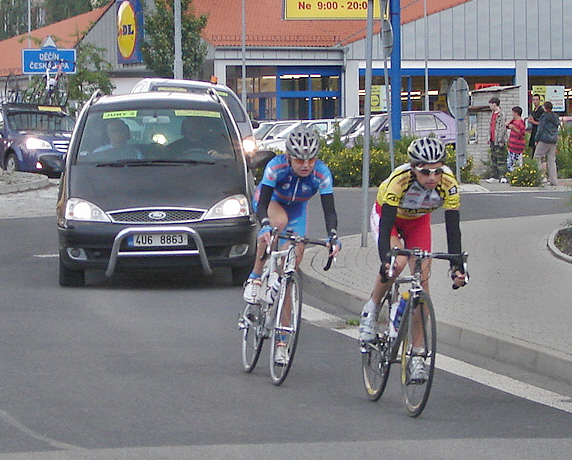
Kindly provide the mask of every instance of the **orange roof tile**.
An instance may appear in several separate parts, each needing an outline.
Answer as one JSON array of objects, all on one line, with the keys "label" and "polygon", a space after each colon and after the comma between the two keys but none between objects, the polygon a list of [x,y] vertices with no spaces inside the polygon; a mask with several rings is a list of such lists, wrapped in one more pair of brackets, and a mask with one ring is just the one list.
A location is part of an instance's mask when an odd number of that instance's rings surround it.
[{"label": "orange roof tile", "polygon": [[[74,48],[83,37],[88,30],[95,24],[113,3],[108,5],[94,10],[35,30],[31,32],[31,36],[40,40],[43,42],[47,36],[52,36],[56,42],[57,46],[63,48]],[[28,33],[0,41],[0,51],[1,61],[0,76],[5,76],[11,74],[18,75],[22,75],[22,50],[28,48]],[[31,48],[39,48],[32,39],[31,44]],[[79,38],[77,35],[79,31]]]},{"label": "orange roof tile", "polygon": [[[342,45],[356,41],[365,37],[366,20],[300,20],[284,21],[283,16],[283,0],[246,0],[246,46],[260,46],[287,47],[293,46],[318,47]],[[241,12],[242,0],[193,0],[192,4],[196,15],[207,13],[209,17],[203,36],[212,46],[241,46]],[[423,2],[419,0],[401,0],[401,22],[406,23],[423,17]],[[471,0],[431,0],[428,14],[439,12]]]}]

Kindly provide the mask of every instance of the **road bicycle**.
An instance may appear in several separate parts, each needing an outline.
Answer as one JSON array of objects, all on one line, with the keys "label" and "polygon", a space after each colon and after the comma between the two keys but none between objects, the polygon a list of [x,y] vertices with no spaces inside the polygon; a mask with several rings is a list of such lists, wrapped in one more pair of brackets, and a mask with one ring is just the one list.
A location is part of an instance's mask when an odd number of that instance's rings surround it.
[{"label": "road bicycle", "polygon": [[32,83],[24,92],[22,98],[23,102],[33,104],[40,104],[66,106],[68,99],[68,80],[67,75],[64,71],[64,64],[69,61],[61,60],[47,62],[45,75],[36,77]]},{"label": "road bicycle", "polygon": [[[262,274],[258,302],[254,304],[247,304],[244,310],[239,316],[238,326],[242,333],[242,359],[244,370],[248,373],[252,372],[258,362],[265,339],[270,339],[270,373],[272,381],[275,385],[281,385],[286,378],[292,365],[298,340],[301,320],[302,298],[300,279],[296,269],[296,249],[301,244],[327,246],[326,240],[314,240],[294,234],[290,231],[280,234],[273,230],[271,243],[267,249],[267,260]],[[283,360],[276,359],[277,347],[283,347]],[[324,270],[329,270],[334,259],[330,256]],[[287,246],[279,248],[279,240],[287,240]],[[277,284],[279,279],[277,290],[273,291]]]},{"label": "road bicycle", "polygon": [[[373,401],[378,401],[385,389],[388,379],[391,364],[400,364],[401,372],[400,381],[404,405],[409,415],[415,418],[421,414],[428,400],[434,376],[437,337],[435,316],[433,304],[429,295],[422,287],[422,262],[426,259],[439,259],[453,261],[462,260],[464,272],[468,283],[467,260],[468,254],[433,253],[419,249],[403,249],[395,247],[390,252],[390,267],[388,273],[389,278],[393,278],[395,261],[398,255],[414,259],[414,268],[411,276],[399,276],[383,298],[378,320],[379,330],[375,340],[361,343],[362,361],[362,373],[364,385],[369,398]],[[406,299],[399,326],[391,331],[391,307],[402,299]],[[425,377],[414,379],[412,373],[414,366],[425,366]],[[409,287],[400,295],[402,285]],[[459,286],[452,285],[455,289]]]}]

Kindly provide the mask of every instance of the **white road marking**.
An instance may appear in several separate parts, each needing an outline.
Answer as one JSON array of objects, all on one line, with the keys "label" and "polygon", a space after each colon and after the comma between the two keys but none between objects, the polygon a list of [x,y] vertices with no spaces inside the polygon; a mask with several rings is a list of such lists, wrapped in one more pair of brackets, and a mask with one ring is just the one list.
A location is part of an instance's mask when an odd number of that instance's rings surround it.
[{"label": "white road marking", "polygon": [[33,257],[38,258],[56,258],[60,255],[56,254],[34,254]]},{"label": "white road marking", "polygon": [[[439,354],[436,360],[436,367],[445,371],[507,393],[547,406],[572,413],[572,398],[499,374],[443,355]],[[326,323],[330,329],[357,340],[359,334],[357,326],[351,326],[336,328],[329,327],[332,322],[344,323],[342,319],[305,304],[303,304],[303,319],[322,327]]]},{"label": "white road marking", "polygon": [[5,411],[0,411],[0,418],[3,422],[19,431],[28,436],[39,441],[46,443],[50,446],[56,449],[69,450],[83,450],[83,448],[65,443],[57,441],[37,433],[31,429],[24,425]]}]

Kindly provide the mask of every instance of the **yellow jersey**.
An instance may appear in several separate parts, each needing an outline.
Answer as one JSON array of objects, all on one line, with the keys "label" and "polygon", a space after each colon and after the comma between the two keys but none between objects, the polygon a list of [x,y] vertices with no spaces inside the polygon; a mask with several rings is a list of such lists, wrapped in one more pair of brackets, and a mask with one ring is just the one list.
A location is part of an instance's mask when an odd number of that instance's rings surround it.
[{"label": "yellow jersey", "polygon": [[458,209],[460,205],[459,185],[451,169],[444,165],[441,180],[435,189],[425,189],[415,180],[415,176],[411,169],[411,164],[407,163],[396,168],[387,179],[380,184],[377,195],[377,203],[380,207],[384,204],[397,207],[397,218],[414,219],[432,212],[442,206],[446,209]]}]

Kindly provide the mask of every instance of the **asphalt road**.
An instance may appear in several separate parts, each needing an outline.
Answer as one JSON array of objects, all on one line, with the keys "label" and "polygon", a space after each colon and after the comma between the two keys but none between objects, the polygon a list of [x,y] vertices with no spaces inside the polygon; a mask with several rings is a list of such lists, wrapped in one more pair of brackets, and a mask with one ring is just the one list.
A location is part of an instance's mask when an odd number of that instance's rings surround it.
[{"label": "asphalt road", "polygon": [[[88,459],[227,458],[233,459],[287,455],[296,459],[349,458],[385,455],[408,459],[483,459],[541,459],[568,458],[572,443],[572,414],[510,394],[510,388],[502,391],[438,369],[429,405],[419,420],[407,417],[402,406],[395,372],[380,403],[367,401],[360,378],[360,358],[355,341],[333,330],[304,322],[294,368],[282,388],[271,385],[267,369],[267,349],[253,375],[242,372],[240,360],[240,336],[235,323],[242,306],[240,289],[232,286],[224,270],[207,279],[192,273],[160,273],[116,277],[111,282],[95,275],[87,288],[61,288],[57,283],[56,232],[53,217],[0,220],[0,278],[3,284],[0,293],[0,459]],[[537,210],[537,202],[557,213],[566,195],[539,199],[530,194],[525,197],[488,197],[483,205],[475,195],[474,212],[506,213],[508,209]],[[355,232],[355,190],[337,195],[342,232]],[[473,198],[466,197],[463,204],[470,210]],[[316,221],[316,233],[323,232],[321,221]]]}]

